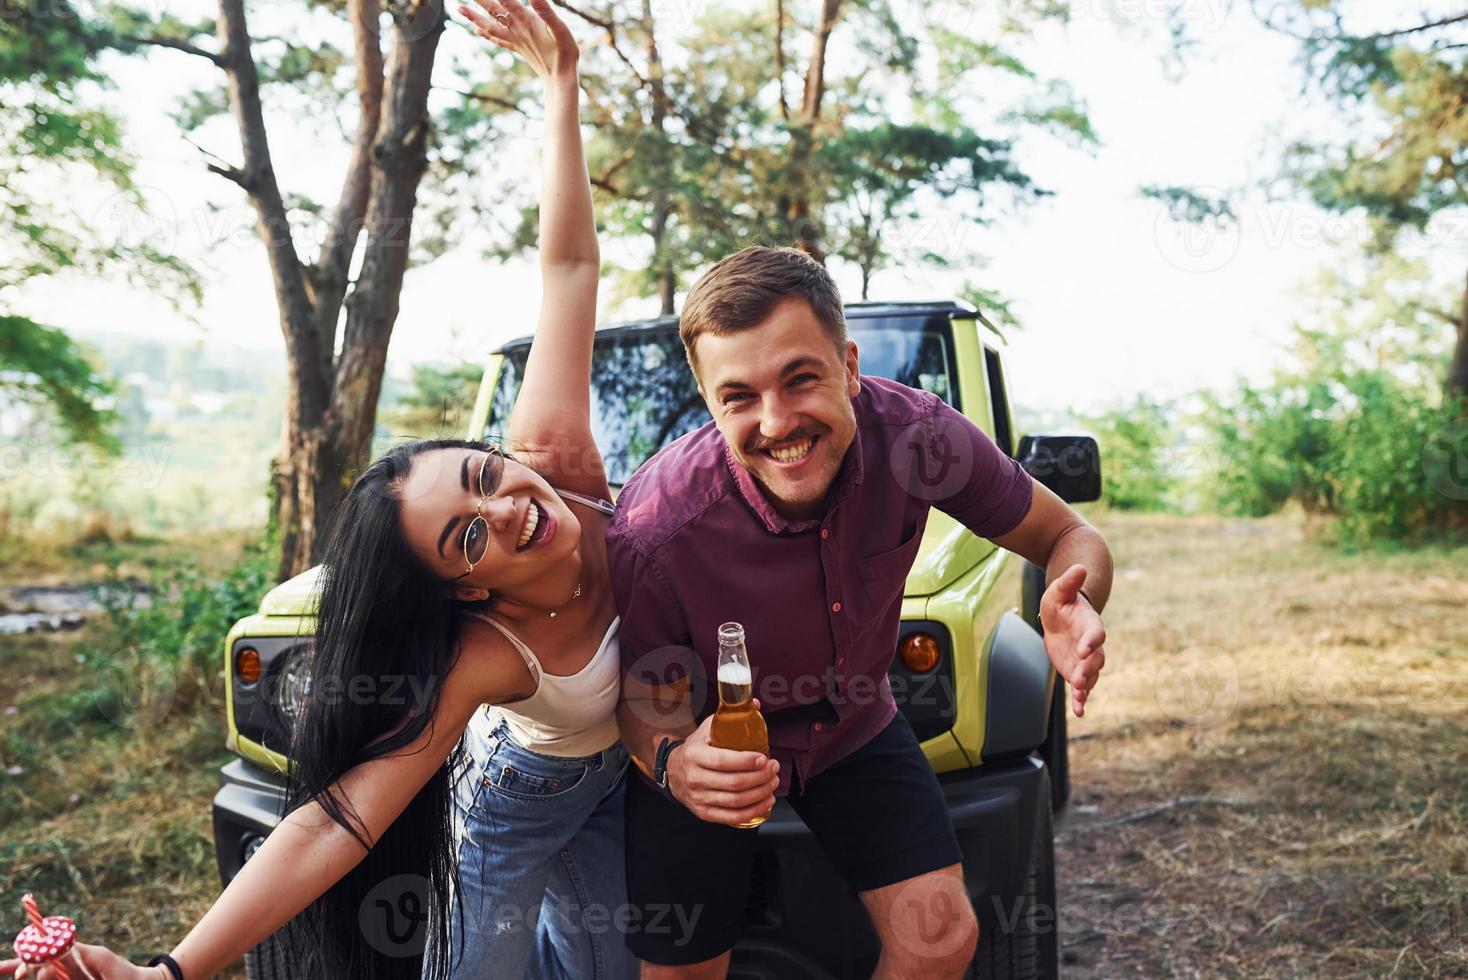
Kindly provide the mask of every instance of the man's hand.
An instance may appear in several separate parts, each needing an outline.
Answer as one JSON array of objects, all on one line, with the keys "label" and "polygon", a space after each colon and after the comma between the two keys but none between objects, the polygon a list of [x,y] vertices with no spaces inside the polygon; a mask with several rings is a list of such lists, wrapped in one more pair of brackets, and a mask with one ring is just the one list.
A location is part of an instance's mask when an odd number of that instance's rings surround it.
[{"label": "man's hand", "polygon": [[1070,683],[1073,689],[1072,705],[1076,717],[1083,717],[1085,702],[1105,663],[1104,646],[1106,634],[1100,615],[1080,592],[1086,580],[1086,567],[1076,563],[1054,580],[1046,590],[1040,602],[1040,616],[1047,653],[1060,676]]},{"label": "man's hand", "polygon": [[733,751],[714,747],[710,742],[712,714],[679,746],[670,754],[668,761],[668,784],[674,797],[702,820],[733,826],[745,823],[765,814],[774,805],[779,763],[761,753]]},{"label": "man's hand", "polygon": [[574,76],[579,57],[579,48],[570,30],[551,7],[549,0],[530,0],[533,13],[518,0],[475,0],[479,9],[464,5],[459,6],[460,13],[473,23],[475,33],[522,57],[541,79]]}]

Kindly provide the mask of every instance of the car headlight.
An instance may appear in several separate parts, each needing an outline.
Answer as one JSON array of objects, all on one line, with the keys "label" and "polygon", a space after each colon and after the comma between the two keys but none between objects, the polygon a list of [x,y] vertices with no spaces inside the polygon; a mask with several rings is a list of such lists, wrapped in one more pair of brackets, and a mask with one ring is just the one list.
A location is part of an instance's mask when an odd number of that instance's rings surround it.
[{"label": "car headlight", "polygon": [[304,711],[311,692],[310,666],[307,647],[301,646],[290,652],[281,668],[274,694],[275,707],[287,732],[293,732],[296,724]]},{"label": "car headlight", "polygon": [[234,708],[236,735],[278,753],[288,752],[294,729],[311,695],[310,658],[313,647],[311,637],[285,636],[281,637],[242,637],[235,641],[230,652],[230,690]]}]

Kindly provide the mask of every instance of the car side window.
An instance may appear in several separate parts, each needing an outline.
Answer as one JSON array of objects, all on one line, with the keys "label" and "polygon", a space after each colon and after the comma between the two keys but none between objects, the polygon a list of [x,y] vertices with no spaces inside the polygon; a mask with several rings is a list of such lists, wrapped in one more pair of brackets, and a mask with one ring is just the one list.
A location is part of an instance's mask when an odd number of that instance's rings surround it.
[{"label": "car side window", "polygon": [[984,353],[987,377],[994,423],[994,440],[997,446],[1008,455],[1013,456],[1015,450],[1010,413],[1001,360],[998,353],[992,348],[985,346]]}]

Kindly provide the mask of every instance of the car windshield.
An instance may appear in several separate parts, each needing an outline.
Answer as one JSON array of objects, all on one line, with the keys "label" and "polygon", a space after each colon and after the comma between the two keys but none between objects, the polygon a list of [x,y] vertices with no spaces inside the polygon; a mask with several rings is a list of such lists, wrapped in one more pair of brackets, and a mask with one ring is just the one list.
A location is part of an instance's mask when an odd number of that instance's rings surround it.
[{"label": "car windshield", "polygon": [[[598,336],[594,352],[591,384],[593,433],[613,486],[620,486],[660,447],[711,420],[687,365],[676,327],[641,331],[611,332]],[[953,371],[952,330],[947,314],[848,318],[848,333],[858,346],[862,374],[887,378],[933,393],[956,407],[956,378]],[[506,353],[491,402],[484,438],[499,439],[518,393],[529,347],[517,346]]]}]

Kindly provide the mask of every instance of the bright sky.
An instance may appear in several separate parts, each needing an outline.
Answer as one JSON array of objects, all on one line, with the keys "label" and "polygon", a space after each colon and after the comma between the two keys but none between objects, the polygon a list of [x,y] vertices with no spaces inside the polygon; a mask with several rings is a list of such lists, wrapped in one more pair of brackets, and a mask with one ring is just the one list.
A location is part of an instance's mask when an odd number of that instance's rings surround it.
[{"label": "bright sky", "polygon": [[[1082,0],[1070,25],[1047,27],[1021,53],[1041,75],[1063,78],[1084,98],[1103,146],[1093,154],[1073,151],[1041,136],[1026,145],[1020,161],[1055,197],[1000,225],[971,229],[942,220],[902,232],[915,236],[957,236],[992,259],[988,269],[967,275],[1015,299],[1025,327],[1011,336],[1010,370],[1015,400],[1038,410],[1091,409],[1128,400],[1138,391],[1168,397],[1201,387],[1227,388],[1240,373],[1257,376],[1276,358],[1289,326],[1306,308],[1298,287],[1360,237],[1359,227],[1299,203],[1244,205],[1237,230],[1216,235],[1170,224],[1159,205],[1136,194],[1142,184],[1177,184],[1226,190],[1256,183],[1274,171],[1283,140],[1318,124],[1302,107],[1295,41],[1263,29],[1244,9],[1224,16],[1225,0],[1193,0],[1184,7],[1201,42],[1180,82],[1168,77],[1159,0]],[[208,80],[212,67],[186,55],[158,50],[146,60],[119,60],[116,73],[143,189],[157,217],[146,220],[124,201],[82,188],[76,199],[101,224],[177,249],[207,272],[206,300],[194,323],[146,293],[119,282],[46,282],[26,296],[27,313],[66,328],[123,330],[149,336],[207,337],[207,342],[283,348],[263,250],[251,234],[253,214],[236,187],[209,173],[167,114],[187,85]],[[471,246],[409,274],[390,354],[390,370],[421,360],[478,359],[501,340],[530,331],[537,301],[533,263],[486,261]],[[346,150],[322,149],[302,121],[273,130],[276,168],[287,185],[332,202]],[[951,293],[964,273],[880,272],[873,284],[872,299],[930,298]],[[222,118],[194,136],[199,144],[231,162],[239,159],[233,120]],[[187,18],[212,10],[203,0],[153,0],[163,10]],[[971,0],[927,7],[960,29]],[[855,269],[832,267],[850,300],[860,295]],[[1464,253],[1464,233],[1452,228],[1434,245]]]}]

